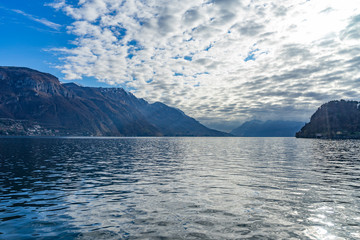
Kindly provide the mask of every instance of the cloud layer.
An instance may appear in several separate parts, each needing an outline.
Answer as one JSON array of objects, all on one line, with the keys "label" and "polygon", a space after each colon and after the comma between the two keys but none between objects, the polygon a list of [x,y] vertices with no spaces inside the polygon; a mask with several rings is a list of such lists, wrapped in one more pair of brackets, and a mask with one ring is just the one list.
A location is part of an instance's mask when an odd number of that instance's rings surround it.
[{"label": "cloud layer", "polygon": [[150,101],[160,101],[179,108],[207,125],[229,130],[248,118],[300,120],[308,120],[312,112],[322,103],[334,99],[358,99],[360,78],[360,10],[356,0],[330,1],[285,0],[278,3],[260,0],[171,0],[80,0],[73,5],[61,0],[50,4],[55,8],[63,11],[74,20],[68,30],[70,34],[76,35],[73,48],[53,49],[63,54],[63,65],[59,66],[68,80],[80,79],[84,77],[92,77],[111,84],[123,86]]}]

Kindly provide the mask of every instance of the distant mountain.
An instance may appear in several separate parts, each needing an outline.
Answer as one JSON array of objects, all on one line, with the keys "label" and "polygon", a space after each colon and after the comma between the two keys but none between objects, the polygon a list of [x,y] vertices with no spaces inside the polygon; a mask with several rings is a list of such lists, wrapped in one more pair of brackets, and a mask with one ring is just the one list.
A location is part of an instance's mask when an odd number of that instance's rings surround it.
[{"label": "distant mountain", "polygon": [[251,120],[253,121],[248,121],[243,124],[239,127],[231,131],[230,133],[236,136],[243,137],[294,137],[296,133],[304,124],[303,122],[287,121],[265,121],[265,122],[257,120]]},{"label": "distant mountain", "polygon": [[353,138],[360,139],[360,102],[354,101],[337,100],[335,101],[331,101],[327,103],[322,105],[311,117],[310,122],[305,125],[296,135],[296,137],[303,138],[325,138],[336,139]]},{"label": "distant mountain", "polygon": [[225,136],[229,134],[207,128],[194,119],[186,115],[181,111],[161,103],[150,104],[146,101],[138,98],[121,88],[104,88],[82,87],[73,83],[61,84],[57,78],[52,75],[27,68],[15,67],[0,67],[0,135],[59,135],[92,136]]}]

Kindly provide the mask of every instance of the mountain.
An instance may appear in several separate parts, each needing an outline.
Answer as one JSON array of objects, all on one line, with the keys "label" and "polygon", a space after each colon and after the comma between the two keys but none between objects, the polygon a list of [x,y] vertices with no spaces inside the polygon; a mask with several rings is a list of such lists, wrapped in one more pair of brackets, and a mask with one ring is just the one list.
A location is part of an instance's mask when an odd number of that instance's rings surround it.
[{"label": "mountain", "polygon": [[243,137],[294,137],[296,133],[304,124],[303,122],[287,121],[279,121],[281,120],[273,121],[265,121],[265,122],[257,120],[251,120],[253,121],[248,121],[244,123],[239,127],[231,131],[230,133],[236,136]]},{"label": "mountain", "polygon": [[17,67],[0,67],[0,135],[62,135],[85,136],[228,136],[225,133],[207,128],[194,119],[186,115],[181,111],[161,103],[150,104],[143,99],[138,98],[121,88],[103,88],[83,87],[73,83],[61,84],[55,76],[27,68]]},{"label": "mountain", "polygon": [[310,122],[305,125],[296,135],[296,137],[303,138],[321,138],[340,139],[351,138],[360,139],[360,102],[356,101],[335,100],[324,104],[311,116]]}]

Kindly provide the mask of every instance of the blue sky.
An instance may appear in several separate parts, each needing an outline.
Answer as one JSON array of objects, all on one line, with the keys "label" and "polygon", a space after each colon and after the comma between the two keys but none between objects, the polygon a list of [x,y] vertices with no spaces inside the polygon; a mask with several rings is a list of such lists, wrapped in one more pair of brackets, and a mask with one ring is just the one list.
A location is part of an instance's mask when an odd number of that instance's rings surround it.
[{"label": "blue sky", "polygon": [[[44,71],[48,71],[52,73],[58,74],[61,72],[51,68],[48,64],[56,60],[51,54],[44,51],[47,48],[66,46],[71,38],[66,32],[65,24],[70,23],[70,19],[61,12],[56,12],[50,7],[44,7],[44,1],[11,0],[13,1],[4,1],[0,2],[0,14],[1,18],[0,27],[1,31],[4,35],[0,39],[0,65],[26,66]],[[60,25],[57,29],[47,26],[15,11],[19,10],[38,19],[44,18]]]},{"label": "blue sky", "polygon": [[360,57],[360,6],[358,0],[333,0],[329,1],[289,0],[276,1],[260,0],[63,0],[32,1],[23,0],[0,1],[0,31],[4,34],[0,39],[0,65],[24,66],[51,73],[65,81],[74,81],[86,86],[120,86],[151,102],[159,101],[178,108],[208,126],[228,131],[249,119],[308,121],[310,116],[322,103],[336,99],[347,99],[360,100]]},{"label": "blue sky", "polygon": [[[61,61],[58,59],[59,55],[49,49],[65,47],[72,47],[71,41],[75,40],[75,36],[67,33],[66,27],[72,23],[72,19],[61,11],[57,11],[53,8],[46,5],[51,1],[46,1],[38,0],[34,1],[22,0],[13,0],[9,1],[0,1],[0,31],[4,34],[0,39],[0,66],[19,66],[32,68],[41,71],[50,73],[56,76],[62,80],[64,75],[56,66],[61,65]],[[87,86],[111,86],[107,84],[98,82],[95,78],[85,77],[80,83]]]}]

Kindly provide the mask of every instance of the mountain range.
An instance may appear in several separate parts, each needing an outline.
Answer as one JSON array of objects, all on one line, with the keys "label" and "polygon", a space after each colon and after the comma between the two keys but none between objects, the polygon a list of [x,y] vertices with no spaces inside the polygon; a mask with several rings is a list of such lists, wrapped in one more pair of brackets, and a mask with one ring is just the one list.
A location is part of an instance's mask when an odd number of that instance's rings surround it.
[{"label": "mountain range", "polygon": [[240,126],[230,132],[232,135],[242,137],[294,137],[297,131],[298,132],[305,123],[301,122],[291,121],[272,120],[264,121],[256,120],[252,120],[244,123]]},{"label": "mountain range", "polygon": [[73,83],[63,84],[53,75],[22,67],[0,67],[0,135],[22,135],[97,136],[229,136],[229,134],[208,128],[201,124],[178,109],[170,107],[160,102],[156,102],[151,104],[144,100],[121,88],[105,88],[83,87]]}]

